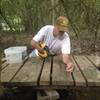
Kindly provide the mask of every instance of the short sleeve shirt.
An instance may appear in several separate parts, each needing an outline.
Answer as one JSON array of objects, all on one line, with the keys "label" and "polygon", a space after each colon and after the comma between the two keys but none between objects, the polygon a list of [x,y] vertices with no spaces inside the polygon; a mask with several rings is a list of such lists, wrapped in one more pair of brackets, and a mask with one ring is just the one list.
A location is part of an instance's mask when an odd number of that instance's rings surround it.
[{"label": "short sleeve shirt", "polygon": [[47,47],[48,45],[49,52],[52,54],[62,54],[60,53],[65,54],[70,54],[70,39],[67,32],[66,32],[61,36],[58,38],[59,37],[54,37],[53,32],[54,26],[52,25],[47,25],[43,27],[39,30],[39,31],[33,38],[33,40],[37,41],[35,42],[44,41],[46,45]]}]

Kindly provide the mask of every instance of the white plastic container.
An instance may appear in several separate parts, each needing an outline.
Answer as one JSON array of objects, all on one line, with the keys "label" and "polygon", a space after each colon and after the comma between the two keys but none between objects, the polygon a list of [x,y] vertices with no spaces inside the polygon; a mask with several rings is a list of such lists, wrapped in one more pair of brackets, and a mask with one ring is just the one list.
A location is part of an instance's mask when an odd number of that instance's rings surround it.
[{"label": "white plastic container", "polygon": [[22,62],[27,54],[27,47],[25,46],[17,46],[15,47],[10,47],[4,50],[5,55],[7,62],[7,63],[11,64],[14,63],[18,63]]}]

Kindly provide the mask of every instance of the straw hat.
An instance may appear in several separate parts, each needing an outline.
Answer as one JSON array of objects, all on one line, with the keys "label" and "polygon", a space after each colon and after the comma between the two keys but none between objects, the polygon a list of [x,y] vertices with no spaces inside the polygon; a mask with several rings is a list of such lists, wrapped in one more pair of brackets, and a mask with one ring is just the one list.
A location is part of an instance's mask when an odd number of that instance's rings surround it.
[{"label": "straw hat", "polygon": [[57,25],[60,31],[66,31],[64,32],[68,31],[68,27],[69,21],[65,16],[59,16],[56,20],[55,25]]}]

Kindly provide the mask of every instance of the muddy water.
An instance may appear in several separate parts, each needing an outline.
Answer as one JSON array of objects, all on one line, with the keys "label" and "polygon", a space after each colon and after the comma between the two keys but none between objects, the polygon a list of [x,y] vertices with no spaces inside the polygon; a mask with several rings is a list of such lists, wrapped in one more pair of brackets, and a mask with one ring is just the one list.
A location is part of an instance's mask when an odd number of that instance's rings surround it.
[{"label": "muddy water", "polygon": [[[20,88],[13,90],[7,90],[0,98],[0,100],[37,100],[37,95],[36,95],[38,91],[41,91],[39,90],[35,90],[29,87],[23,87],[25,88],[21,87]],[[57,90],[60,95],[60,99],[58,100],[75,100],[75,98],[72,92],[71,91],[63,90]]]},{"label": "muddy water", "polygon": [[[95,90],[91,89],[87,90],[88,89],[84,90],[57,90],[60,96],[60,99],[57,100],[100,100],[100,95],[99,97],[100,90]],[[23,87],[25,88],[21,87],[20,88],[14,89],[10,90],[12,89],[6,91],[1,97],[0,95],[0,100],[37,100],[37,92],[41,90],[35,90],[30,87]]]}]

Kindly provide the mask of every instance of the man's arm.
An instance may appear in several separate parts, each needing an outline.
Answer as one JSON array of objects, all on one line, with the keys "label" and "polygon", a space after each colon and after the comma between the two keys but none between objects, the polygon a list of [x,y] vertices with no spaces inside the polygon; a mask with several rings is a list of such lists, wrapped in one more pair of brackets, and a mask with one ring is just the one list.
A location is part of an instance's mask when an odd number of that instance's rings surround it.
[{"label": "man's arm", "polygon": [[39,43],[32,39],[31,41],[31,45],[33,49],[37,49],[40,53],[44,53],[44,51],[39,45]]},{"label": "man's arm", "polygon": [[69,72],[73,72],[74,67],[71,59],[71,55],[69,54],[62,54],[64,64],[66,65],[66,71]]},{"label": "man's arm", "polygon": [[42,27],[39,31],[33,38],[31,41],[31,45],[33,49],[37,49],[40,53],[44,53],[44,51],[39,45],[39,41],[42,41],[45,36],[45,35],[47,32],[48,26],[43,26],[45,27]]}]

